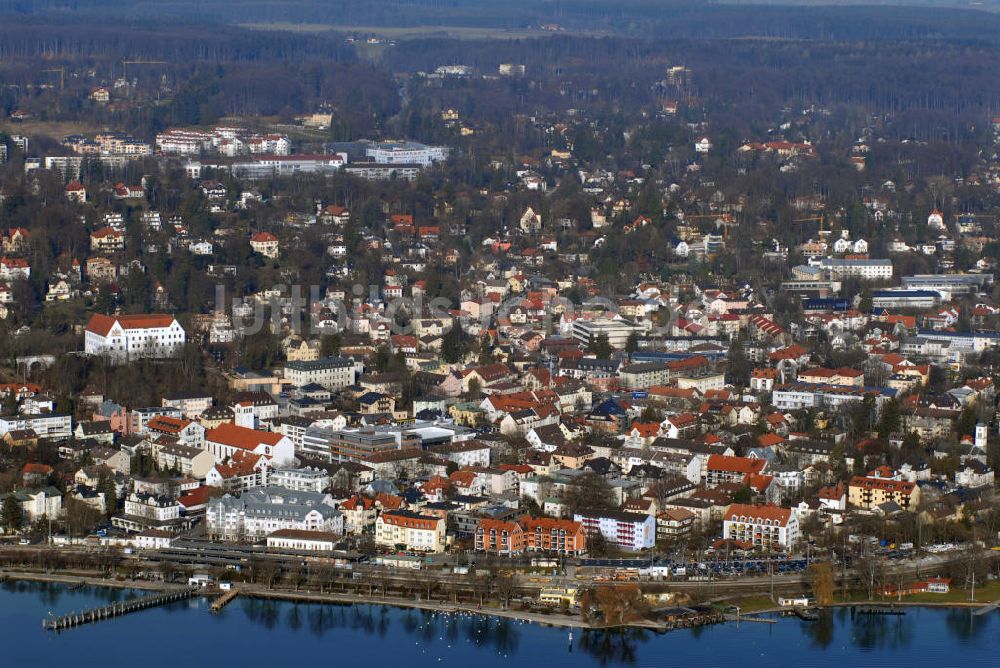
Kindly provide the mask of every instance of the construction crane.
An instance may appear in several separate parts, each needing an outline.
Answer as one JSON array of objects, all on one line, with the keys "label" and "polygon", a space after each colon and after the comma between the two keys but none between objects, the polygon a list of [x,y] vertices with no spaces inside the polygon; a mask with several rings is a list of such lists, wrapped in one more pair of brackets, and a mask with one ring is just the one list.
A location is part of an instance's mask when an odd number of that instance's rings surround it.
[{"label": "construction crane", "polygon": [[64,90],[64,84],[65,68],[52,68],[41,70],[41,72],[45,73],[49,73],[58,72],[60,75],[60,91]]},{"label": "construction crane", "polygon": [[123,69],[123,78],[127,78],[127,65],[131,64],[135,65],[137,64],[141,65],[150,64],[167,64],[167,61],[157,60],[146,60],[136,59],[132,60],[128,59],[124,59],[121,61]]}]

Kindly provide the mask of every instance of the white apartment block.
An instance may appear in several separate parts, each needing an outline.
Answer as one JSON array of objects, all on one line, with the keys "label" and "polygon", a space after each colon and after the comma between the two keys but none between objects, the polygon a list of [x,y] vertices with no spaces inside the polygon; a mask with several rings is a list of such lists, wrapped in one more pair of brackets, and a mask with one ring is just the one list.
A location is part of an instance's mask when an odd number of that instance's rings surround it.
[{"label": "white apartment block", "polygon": [[371,158],[377,163],[384,164],[414,164],[426,167],[435,162],[446,160],[450,152],[450,148],[424,145],[416,142],[401,142],[385,142],[375,143],[366,149],[366,155]]},{"label": "white apartment block", "polygon": [[177,320],[172,315],[158,314],[109,316],[101,314],[94,314],[87,325],[85,333],[85,352],[90,355],[103,355],[118,361],[126,361],[143,358],[169,358],[177,355],[185,345],[186,333]]},{"label": "white apartment block", "polygon": [[621,549],[637,551],[654,547],[656,538],[656,520],[652,515],[611,510],[589,512],[585,511],[576,513],[573,520],[582,524],[585,532],[589,535],[601,534],[609,543]]},{"label": "white apartment block", "polygon": [[209,149],[213,144],[212,134],[206,132],[178,130],[170,130],[156,135],[155,144],[160,153],[178,155],[199,155],[201,151]]},{"label": "white apartment block", "polygon": [[831,278],[857,277],[864,280],[887,280],[893,277],[893,265],[890,259],[842,259],[826,257],[821,260],[819,266],[827,272]]},{"label": "white apartment block", "polygon": [[123,513],[112,518],[112,524],[117,527],[129,531],[143,531],[147,529],[161,529],[169,531],[175,531],[180,521],[180,504],[172,497],[147,493],[133,492],[125,500]]},{"label": "white apartment block", "polygon": [[745,542],[768,551],[787,551],[792,549],[799,538],[798,518],[790,509],[767,505],[732,504],[725,512],[723,526],[723,536],[727,539]]},{"label": "white apartment block", "polygon": [[820,408],[836,411],[846,404],[863,401],[869,395],[873,396],[876,404],[876,410],[880,410],[884,403],[896,394],[896,390],[889,388],[881,388],[877,391],[872,390],[866,391],[860,388],[826,385],[816,385],[803,383],[775,387],[772,396],[772,401],[775,407],[782,411],[790,411],[813,408]]},{"label": "white apartment block", "polygon": [[72,418],[69,414],[46,413],[31,415],[20,414],[12,416],[0,417],[0,437],[11,431],[32,429],[40,438],[57,439],[68,439],[72,433]]},{"label": "white apartment block", "polygon": [[343,534],[344,515],[335,508],[331,495],[294,491],[278,487],[251,488],[237,498],[228,494],[210,500],[206,515],[206,520],[209,537],[226,540],[261,539],[277,531],[289,529]]},{"label": "white apartment block", "polygon": [[445,520],[436,516],[423,515],[408,511],[384,512],[376,521],[375,543],[380,546],[394,548],[401,546],[408,550],[437,553],[443,551],[446,543],[446,531]]},{"label": "white apartment block", "polygon": [[577,320],[572,323],[571,332],[572,337],[582,344],[587,345],[597,341],[602,335],[606,336],[610,345],[615,348],[620,349],[624,348],[630,335],[634,333],[639,335],[645,331],[644,327],[625,320],[598,319],[600,320]]},{"label": "white apartment block", "polygon": [[329,357],[308,361],[287,362],[284,368],[284,378],[290,381],[294,386],[299,387],[312,383],[320,385],[327,389],[334,390],[355,384],[358,370],[354,361],[347,358]]},{"label": "white apartment block", "polygon": [[275,486],[297,491],[320,493],[330,484],[329,474],[321,468],[308,466],[302,468],[275,470],[269,477],[269,484]]}]

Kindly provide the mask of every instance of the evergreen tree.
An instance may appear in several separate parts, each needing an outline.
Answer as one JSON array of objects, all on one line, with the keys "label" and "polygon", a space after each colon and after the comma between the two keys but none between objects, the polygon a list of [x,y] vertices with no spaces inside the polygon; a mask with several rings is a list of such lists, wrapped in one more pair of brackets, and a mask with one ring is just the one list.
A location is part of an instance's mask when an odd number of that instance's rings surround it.
[{"label": "evergreen tree", "polygon": [[462,361],[468,351],[468,346],[461,326],[458,321],[453,321],[452,327],[446,332],[442,338],[441,356],[447,363],[456,363]]},{"label": "evergreen tree", "polygon": [[594,340],[592,340],[588,346],[588,352],[592,353],[599,359],[608,359],[612,356],[613,349],[610,343],[607,335],[602,333]]},{"label": "evergreen tree", "polygon": [[631,357],[638,349],[638,334],[634,331],[630,333],[626,342],[625,349],[626,353]]},{"label": "evergreen tree", "polygon": [[105,502],[106,512],[108,518],[117,511],[118,503],[118,499],[117,490],[113,476],[108,472],[102,472],[99,477],[96,488],[99,493],[103,494]]},{"label": "evergreen tree", "polygon": [[862,314],[870,314],[873,310],[873,301],[872,292],[869,287],[865,287],[860,294],[860,297],[858,309]]},{"label": "evergreen tree", "polygon": [[5,529],[12,532],[16,531],[22,527],[25,521],[23,508],[15,495],[11,493],[6,496],[0,510],[0,521]]},{"label": "evergreen tree", "polygon": [[898,402],[894,398],[886,402],[881,413],[878,425],[878,435],[883,438],[887,437],[891,434],[900,430],[901,424],[901,415]]},{"label": "evergreen tree", "polygon": [[340,355],[341,346],[342,344],[340,333],[334,333],[332,334],[323,336],[321,339],[321,357],[335,357]]}]

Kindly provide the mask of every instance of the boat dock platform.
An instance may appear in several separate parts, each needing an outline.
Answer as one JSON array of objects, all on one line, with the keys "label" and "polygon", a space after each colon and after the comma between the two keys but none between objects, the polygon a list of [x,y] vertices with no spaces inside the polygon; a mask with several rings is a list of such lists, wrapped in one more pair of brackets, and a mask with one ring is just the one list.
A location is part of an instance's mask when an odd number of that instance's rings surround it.
[{"label": "boat dock platform", "polygon": [[232,589],[219,596],[211,605],[211,612],[216,613],[220,611],[233,600],[238,596],[240,592],[239,589]]},{"label": "boat dock platform", "polygon": [[744,622],[759,623],[776,624],[777,620],[772,618],[738,615],[730,613],[726,613],[725,616],[726,621],[741,623]]},{"label": "boat dock platform", "polygon": [[1000,601],[994,601],[994,602],[979,608],[972,612],[973,616],[981,616],[998,609],[1000,606]]},{"label": "boat dock platform", "polygon": [[851,609],[855,614],[870,615],[881,615],[902,616],[907,613],[904,609],[895,607],[879,606],[857,606]]},{"label": "boat dock platform", "polygon": [[44,629],[59,631],[86,624],[100,621],[190,598],[197,591],[194,587],[177,591],[132,599],[86,610],[80,613],[75,612],[65,615],[43,619],[42,624]]},{"label": "boat dock platform", "polygon": [[814,622],[819,620],[819,615],[816,609],[796,607],[793,612],[798,618],[804,621]]}]

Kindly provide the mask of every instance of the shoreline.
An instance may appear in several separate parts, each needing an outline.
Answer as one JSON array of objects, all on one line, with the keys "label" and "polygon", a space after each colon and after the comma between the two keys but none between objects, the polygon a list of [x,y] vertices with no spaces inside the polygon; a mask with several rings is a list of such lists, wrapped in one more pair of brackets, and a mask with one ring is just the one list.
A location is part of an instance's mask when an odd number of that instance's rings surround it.
[{"label": "shoreline", "polygon": [[[934,602],[880,601],[849,601],[847,602],[837,602],[822,606],[810,606],[809,609],[821,610],[828,609],[856,607],[901,608],[963,609],[976,610],[992,606],[994,602]],[[770,615],[793,612],[794,607],[784,607],[775,606],[768,608],[758,609],[742,614],[744,620],[753,616],[764,615]]]},{"label": "shoreline", "polygon": [[[240,596],[265,600],[279,600],[288,602],[313,603],[340,605],[377,605],[401,608],[417,609],[452,614],[476,614],[529,622],[561,628],[603,629],[611,627],[588,624],[581,619],[557,614],[550,615],[526,611],[488,607],[482,607],[438,601],[358,596],[305,590],[291,591],[264,588],[258,585],[239,583]],[[152,592],[166,592],[184,589],[184,585],[141,580],[127,580],[105,579],[92,576],[56,573],[41,573],[28,571],[0,570],[0,577],[8,581],[20,581],[126,589],[134,589]],[[211,599],[221,594],[217,589],[196,592],[196,596]],[[645,628],[655,628],[654,624],[637,623],[624,625]]]},{"label": "shoreline", "polygon": [[[661,623],[646,620],[611,626],[589,624],[578,617],[559,614],[544,614],[536,612],[436,601],[359,596],[340,593],[303,590],[293,591],[266,588],[248,583],[240,583],[238,594],[242,597],[297,603],[384,606],[448,614],[472,614],[532,623],[558,628],[592,630],[605,630],[615,628],[635,628],[664,632],[670,629]],[[45,573],[4,569],[0,571],[2,581],[19,581],[136,590],[148,592],[167,592],[185,589],[185,585],[143,580],[122,580],[70,573]],[[827,609],[862,606],[910,608],[963,609],[975,610],[993,606],[995,602],[978,602],[844,601],[814,608]],[[790,612],[793,608],[775,606],[746,613],[741,616],[741,621],[753,621],[754,617]],[[196,596],[208,599],[217,598],[221,593],[215,589],[196,591]],[[725,622],[739,622],[728,617]]]}]

